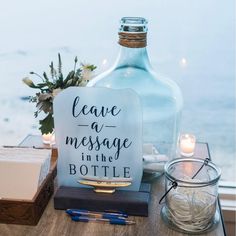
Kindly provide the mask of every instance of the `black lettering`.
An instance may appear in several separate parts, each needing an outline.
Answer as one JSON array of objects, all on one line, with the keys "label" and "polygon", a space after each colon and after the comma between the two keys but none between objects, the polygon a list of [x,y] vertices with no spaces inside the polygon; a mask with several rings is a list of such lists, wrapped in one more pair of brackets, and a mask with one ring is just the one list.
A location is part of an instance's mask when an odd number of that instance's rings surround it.
[{"label": "black lettering", "polygon": [[106,157],[103,153],[101,157],[102,162],[106,162]]},{"label": "black lettering", "polygon": [[91,125],[91,129],[95,130],[97,133],[100,133],[104,126],[103,124],[99,129],[99,126],[97,122],[93,122]]},{"label": "black lettering", "polygon": [[97,171],[98,165],[91,165],[92,169],[93,167],[94,172],[94,176],[97,176]]},{"label": "black lettering", "polygon": [[89,113],[97,117],[101,117],[100,116],[104,117],[108,114],[110,113],[111,115],[116,116],[120,113],[121,109],[117,110],[117,106],[113,106],[112,108],[108,108],[103,106],[100,108],[95,107],[97,106],[91,106],[89,109],[87,105],[83,105],[82,109],[78,112],[76,112],[76,107],[77,107],[80,100],[80,97],[78,96],[76,97],[75,98],[72,107],[72,115],[76,118],[81,114],[86,115],[90,114]]},{"label": "black lettering", "polygon": [[117,167],[113,166],[113,177],[120,177],[120,175],[116,175],[116,168]]},{"label": "black lettering", "polygon": [[[119,158],[120,152],[122,148],[126,148],[126,149],[130,147],[132,143],[128,138],[122,140],[119,138],[115,138],[112,140],[107,139],[109,138],[104,138],[103,140],[99,140],[99,136],[95,136],[94,140],[92,136],[86,137],[85,136],[79,141],[75,136],[74,138],[66,136],[66,145],[69,145],[74,146],[75,149],[78,149],[81,145],[85,147],[87,146],[87,148],[89,151],[96,150],[94,151],[99,151],[102,145],[103,146],[109,148],[107,149],[112,149],[114,146],[116,149],[116,151],[114,155],[114,159],[116,160]],[[83,155],[82,158],[84,158]]]},{"label": "black lettering", "polygon": [[75,113],[75,109],[79,101],[80,97],[78,95],[74,100],[72,108],[72,114],[75,118],[79,116],[80,115]]},{"label": "black lettering", "polygon": [[130,178],[130,167],[123,167],[124,169],[124,178]]},{"label": "black lettering", "polygon": [[121,109],[119,109],[115,114],[115,110],[118,108],[115,106],[113,106],[111,110],[111,114],[114,116],[118,115],[120,113]]},{"label": "black lettering", "polygon": [[88,174],[88,167],[85,165],[81,165],[80,167],[80,171],[81,175],[85,176],[86,175]]},{"label": "black lettering", "polygon": [[125,148],[129,148],[131,146],[132,142],[127,143],[129,140],[126,138],[123,143],[123,145]]},{"label": "black lettering", "polygon": [[91,161],[91,155],[86,155],[87,159],[87,161]]},{"label": "black lettering", "polygon": [[109,166],[101,166],[101,168],[104,168],[104,177],[107,177],[107,168],[108,170]]},{"label": "black lettering", "polygon": [[117,149],[117,150],[115,154],[115,160],[116,160],[118,159],[120,154],[120,149],[121,151],[122,147],[129,148],[131,146],[132,142],[127,143],[129,140],[126,138],[123,142],[123,144],[121,144],[121,140],[119,138],[115,138],[113,141],[113,146],[118,148]]},{"label": "black lettering", "polygon": [[76,138],[68,137],[67,135],[66,140],[66,145],[70,144],[72,146],[74,142],[74,146],[76,149],[77,143],[77,138],[75,137]]},{"label": "black lettering", "polygon": [[69,164],[70,175],[75,175],[76,173],[76,166],[73,164]]}]

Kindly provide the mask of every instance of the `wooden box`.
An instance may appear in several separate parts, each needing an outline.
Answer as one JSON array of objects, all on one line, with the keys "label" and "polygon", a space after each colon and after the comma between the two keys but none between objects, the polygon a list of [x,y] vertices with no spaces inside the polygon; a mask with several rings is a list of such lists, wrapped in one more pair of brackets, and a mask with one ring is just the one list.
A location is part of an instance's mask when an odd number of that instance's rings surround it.
[{"label": "wooden box", "polygon": [[151,192],[151,185],[147,183],[142,183],[139,191],[132,191],[116,190],[116,192],[112,194],[102,193],[95,193],[92,188],[66,187],[61,186],[57,191],[54,196],[54,208],[57,209],[64,210],[72,208],[82,209],[86,209],[92,211],[101,211],[112,210],[125,212],[129,215],[138,216],[148,216],[149,205]]},{"label": "wooden box", "polygon": [[[56,167],[57,153],[54,149],[52,153],[50,172],[39,188],[32,200],[24,200],[0,199],[0,223],[14,224],[29,225],[37,225],[40,218],[50,199],[54,192],[54,179],[56,175]],[[31,138],[29,135],[20,145],[25,147],[28,146],[32,147],[32,145],[28,145]],[[29,138],[28,142],[27,138]]]}]

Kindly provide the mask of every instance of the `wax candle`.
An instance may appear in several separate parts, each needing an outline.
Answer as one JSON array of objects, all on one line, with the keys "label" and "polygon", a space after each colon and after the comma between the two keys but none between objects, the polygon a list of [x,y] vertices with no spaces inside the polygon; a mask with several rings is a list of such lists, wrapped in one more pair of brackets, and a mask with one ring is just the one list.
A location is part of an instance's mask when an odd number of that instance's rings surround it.
[{"label": "wax candle", "polygon": [[192,156],[194,153],[195,146],[196,142],[196,139],[194,135],[190,134],[184,134],[180,136],[180,151],[181,155],[188,157]]},{"label": "wax candle", "polygon": [[46,133],[48,134],[43,134],[42,137],[43,143],[46,144],[50,144],[51,145],[55,143],[55,134],[53,133]]}]

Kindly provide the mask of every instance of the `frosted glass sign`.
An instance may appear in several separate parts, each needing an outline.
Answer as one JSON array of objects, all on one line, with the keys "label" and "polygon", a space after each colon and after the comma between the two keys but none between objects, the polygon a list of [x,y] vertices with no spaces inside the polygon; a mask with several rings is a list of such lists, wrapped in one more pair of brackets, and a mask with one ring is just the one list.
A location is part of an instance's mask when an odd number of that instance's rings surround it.
[{"label": "frosted glass sign", "polygon": [[57,166],[58,170],[58,182],[60,186],[84,187],[84,185],[78,184],[78,180],[83,179],[114,180],[132,180],[132,185],[123,189],[128,190],[138,191],[140,186],[142,174],[142,114],[140,101],[138,95],[130,89],[120,90],[116,90],[105,88],[71,87],[61,92],[54,100],[54,117],[56,138],[59,154],[58,162]]}]

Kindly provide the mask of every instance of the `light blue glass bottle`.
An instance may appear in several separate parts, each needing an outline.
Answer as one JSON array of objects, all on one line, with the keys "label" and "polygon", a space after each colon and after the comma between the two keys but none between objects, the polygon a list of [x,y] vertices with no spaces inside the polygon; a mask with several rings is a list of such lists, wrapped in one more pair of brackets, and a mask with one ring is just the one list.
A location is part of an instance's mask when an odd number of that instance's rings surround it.
[{"label": "light blue glass bottle", "polygon": [[163,163],[175,157],[178,137],[179,133],[179,128],[182,106],[182,96],[179,87],[172,81],[168,79],[159,77],[153,70],[150,64],[146,48],[147,20],[140,17],[125,17],[121,19],[119,33],[119,43],[121,47],[119,55],[113,67],[107,71],[99,75],[90,82],[87,86],[106,87],[116,89],[120,89],[131,88],[138,94],[141,100],[143,113],[143,134],[144,154],[145,158],[144,167],[145,178],[149,180],[163,172]]}]

